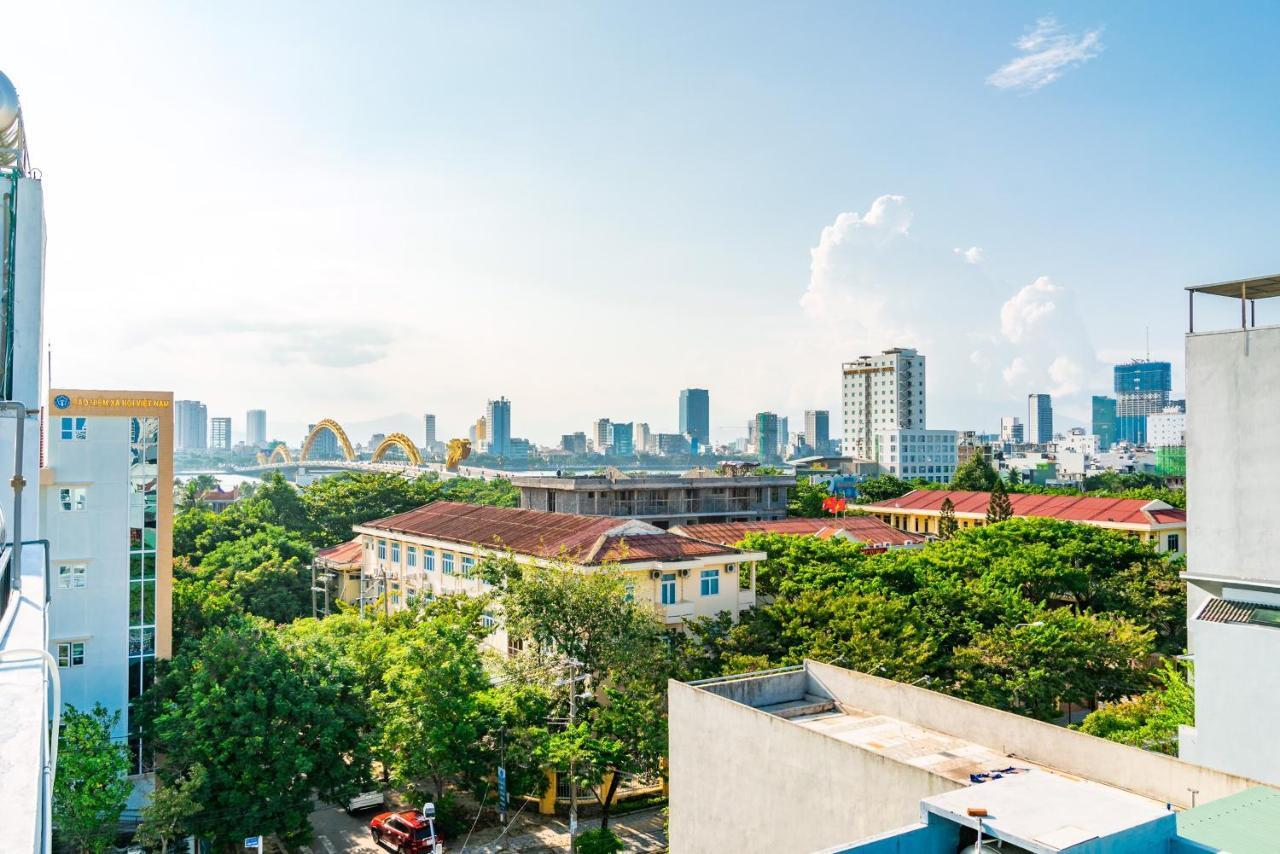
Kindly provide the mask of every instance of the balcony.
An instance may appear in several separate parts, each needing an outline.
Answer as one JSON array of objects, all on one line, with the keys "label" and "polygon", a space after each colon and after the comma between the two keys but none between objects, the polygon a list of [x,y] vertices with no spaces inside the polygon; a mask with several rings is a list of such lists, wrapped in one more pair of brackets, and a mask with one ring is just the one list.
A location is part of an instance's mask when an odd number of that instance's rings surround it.
[{"label": "balcony", "polygon": [[692,601],[682,601],[663,606],[664,613],[668,622],[673,622],[685,619],[693,616],[694,612],[694,605]]}]

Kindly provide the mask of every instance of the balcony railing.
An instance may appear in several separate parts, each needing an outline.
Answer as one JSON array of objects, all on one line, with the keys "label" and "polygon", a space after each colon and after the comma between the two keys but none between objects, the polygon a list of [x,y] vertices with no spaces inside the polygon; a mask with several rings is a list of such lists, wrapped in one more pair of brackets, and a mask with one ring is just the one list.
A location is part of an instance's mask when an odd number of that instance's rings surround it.
[{"label": "balcony railing", "polygon": [[691,515],[721,513],[750,512],[757,510],[777,509],[782,504],[763,500],[757,500],[745,497],[715,497],[668,499],[606,499],[581,501],[579,512],[590,514],[633,517],[644,516]]}]

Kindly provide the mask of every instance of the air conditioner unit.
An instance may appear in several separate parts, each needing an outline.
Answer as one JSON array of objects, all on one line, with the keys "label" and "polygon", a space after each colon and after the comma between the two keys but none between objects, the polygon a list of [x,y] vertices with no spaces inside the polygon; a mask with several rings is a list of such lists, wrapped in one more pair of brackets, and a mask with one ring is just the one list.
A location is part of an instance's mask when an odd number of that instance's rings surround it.
[{"label": "air conditioner unit", "polygon": [[731,574],[735,572],[735,564],[727,564],[725,567],[725,574]]},{"label": "air conditioner unit", "polygon": [[661,574],[660,570],[655,569],[650,571],[650,578],[655,580],[660,578]]},{"label": "air conditioner unit", "polygon": [[682,577],[688,577],[690,570],[688,569],[680,569],[678,574]]}]

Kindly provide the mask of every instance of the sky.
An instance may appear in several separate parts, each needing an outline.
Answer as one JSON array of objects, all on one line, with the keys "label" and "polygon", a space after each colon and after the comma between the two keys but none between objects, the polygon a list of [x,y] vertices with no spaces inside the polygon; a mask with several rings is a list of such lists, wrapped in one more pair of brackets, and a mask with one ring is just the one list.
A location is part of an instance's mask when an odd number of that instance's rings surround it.
[{"label": "sky", "polygon": [[[511,398],[513,434],[547,444],[602,417],[676,430],[679,388],[708,387],[716,440],[745,435],[748,417],[765,409],[801,422],[805,408],[840,409],[840,363],[891,346],[915,346],[928,356],[928,427],[994,430],[1002,414],[1025,415],[1028,392],[1052,392],[1060,428],[1088,422],[1089,395],[1110,391],[1111,364],[1147,354],[1174,362],[1174,397],[1181,395],[1187,285],[1280,271],[1280,110],[1280,10],[1272,4],[781,3],[497,4],[220,2],[0,3],[0,65],[21,95],[32,160],[44,176],[48,232],[46,328],[57,386],[162,389],[204,401],[243,435],[245,409],[266,408],[270,434],[296,442],[307,423],[333,416],[360,442],[376,429],[421,432],[421,413],[437,413],[440,437],[463,436],[491,397]],[[1196,323],[1230,325],[1232,306],[1204,303]]]}]

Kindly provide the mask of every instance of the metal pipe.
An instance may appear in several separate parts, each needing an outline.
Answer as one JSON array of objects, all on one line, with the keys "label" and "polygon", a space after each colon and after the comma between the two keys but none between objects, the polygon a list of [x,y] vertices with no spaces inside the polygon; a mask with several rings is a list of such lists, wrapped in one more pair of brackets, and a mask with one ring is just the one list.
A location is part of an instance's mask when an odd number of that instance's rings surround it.
[{"label": "metal pipe", "polygon": [[[15,422],[15,457],[14,474],[10,484],[14,490],[13,519],[13,543],[21,544],[22,516],[22,491],[26,484],[23,474],[23,450],[25,430],[25,419],[35,413],[20,401],[0,401],[0,412],[20,413]],[[21,586],[21,548],[19,544],[13,550],[11,588],[17,591]]]},{"label": "metal pipe", "polygon": [[1188,334],[1194,334],[1194,300],[1195,292],[1191,290],[1188,290],[1189,302],[1189,323]]}]

